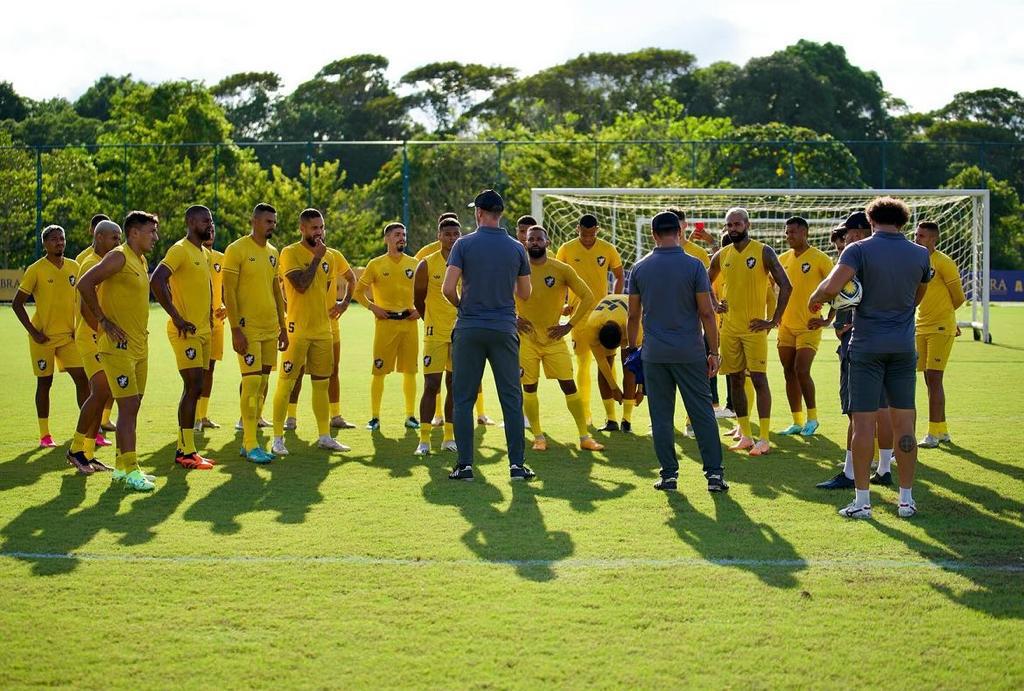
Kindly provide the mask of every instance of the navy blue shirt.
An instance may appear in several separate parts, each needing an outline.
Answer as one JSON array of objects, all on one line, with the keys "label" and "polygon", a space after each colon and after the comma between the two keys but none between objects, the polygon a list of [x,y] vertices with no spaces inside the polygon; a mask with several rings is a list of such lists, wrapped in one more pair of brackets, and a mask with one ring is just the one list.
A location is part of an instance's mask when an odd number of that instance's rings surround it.
[{"label": "navy blue shirt", "polygon": [[461,299],[455,328],[483,328],[516,333],[516,312],[514,296],[517,277],[530,275],[530,263],[524,247],[500,228],[480,227],[474,232],[460,238],[454,245],[447,261],[447,265],[461,269]]},{"label": "navy blue shirt", "polygon": [[643,342],[642,357],[645,362],[660,363],[688,363],[707,360],[696,297],[698,293],[710,293],[710,283],[706,269],[700,261],[684,252],[680,246],[655,249],[635,264],[630,275],[629,294],[640,296],[642,307]]},{"label": "navy blue shirt", "polygon": [[872,236],[847,246],[838,262],[852,268],[861,284],[863,293],[860,303],[855,308],[850,353],[902,353],[915,351],[915,298],[919,285],[930,280],[930,264],[928,251],[907,239],[902,233],[876,231]]}]

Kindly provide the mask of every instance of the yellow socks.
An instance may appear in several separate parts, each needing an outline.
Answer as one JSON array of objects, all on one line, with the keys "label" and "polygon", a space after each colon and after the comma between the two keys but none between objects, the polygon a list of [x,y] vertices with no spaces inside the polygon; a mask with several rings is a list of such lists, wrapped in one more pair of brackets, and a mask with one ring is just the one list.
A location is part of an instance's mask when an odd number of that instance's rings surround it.
[{"label": "yellow socks", "polygon": [[267,397],[269,388],[269,374],[262,374],[260,377],[260,387],[257,398],[257,405],[256,414],[258,420],[261,416],[262,417],[265,401]]},{"label": "yellow socks", "polygon": [[330,434],[329,419],[329,393],[328,391],[329,379],[312,379],[311,385],[312,391],[312,406],[317,425],[319,435],[324,436]]},{"label": "yellow socks", "polygon": [[340,401],[331,401],[330,404],[330,414],[332,418],[341,416],[341,412]]},{"label": "yellow socks", "polygon": [[741,417],[737,417],[737,422],[741,430],[742,436],[750,438],[752,435],[750,424],[749,416],[745,416]]},{"label": "yellow socks", "polygon": [[633,410],[635,406],[635,402],[632,400],[628,400],[624,399],[623,406],[622,421],[627,422],[631,422],[631,418]]},{"label": "yellow socks", "polygon": [[[287,417],[296,418],[297,416],[297,403],[287,402]],[[289,396],[290,398],[290,391]],[[276,399],[276,392],[275,397]]]},{"label": "yellow socks", "polygon": [[807,408],[807,421],[813,421],[817,420],[817,412],[816,408]]},{"label": "yellow socks", "polygon": [[524,392],[523,396],[524,406],[524,412],[529,420],[532,433],[537,437],[543,434],[540,421],[540,411],[539,400],[537,392]]},{"label": "yellow socks", "polygon": [[484,397],[481,389],[478,393],[475,404],[475,408],[477,417],[481,417],[485,415],[484,406]]},{"label": "yellow socks", "polygon": [[443,441],[454,441],[454,428],[453,423],[449,422],[445,422],[443,428],[444,429],[443,436]]},{"label": "yellow socks", "polygon": [[85,435],[76,431],[73,438],[70,448],[70,453],[84,452],[85,446]]},{"label": "yellow socks", "polygon": [[928,428],[928,434],[937,437],[948,433],[948,427],[946,421],[938,422],[933,422],[929,421]]},{"label": "yellow socks", "polygon": [[278,379],[273,399],[273,433],[275,437],[283,437],[284,433],[284,425],[286,413],[289,413],[291,417],[295,417],[295,404],[289,405],[289,399],[295,380],[282,378]]},{"label": "yellow socks", "polygon": [[576,424],[580,438],[584,438],[589,436],[589,430],[588,430],[584,413],[584,404],[581,396],[579,392],[565,396],[567,407],[571,414]]},{"label": "yellow socks", "polygon": [[403,390],[405,406],[405,414],[406,418],[413,417],[415,413],[416,393],[417,390],[416,373],[403,373]]},{"label": "yellow socks", "polygon": [[439,391],[435,399],[435,417],[439,417],[443,416],[443,411],[444,409],[442,401],[442,396]]},{"label": "yellow socks", "polygon": [[384,387],[384,376],[380,375],[372,375],[371,380],[370,394],[371,400],[371,418],[379,418]]},{"label": "yellow socks", "polygon": [[113,403],[111,403],[107,406],[105,406],[102,412],[101,425],[110,425],[110,416],[112,411]]},{"label": "yellow socks", "polygon": [[806,419],[805,415],[802,409],[801,410],[793,411],[792,414],[793,422],[795,425],[802,426],[806,423]]},{"label": "yellow socks", "polygon": [[759,420],[759,439],[767,442],[771,440],[769,438],[770,432],[770,417],[761,417]]},{"label": "yellow socks", "polygon": [[191,426],[187,428],[181,428],[179,431],[179,441],[178,443],[180,451],[185,455],[191,454],[197,452],[194,439],[194,430]]},{"label": "yellow socks", "polygon": [[116,469],[129,473],[138,468],[137,455],[135,451],[118,454],[115,459],[115,465]]},{"label": "yellow socks", "polygon": [[48,424],[48,418],[37,418],[38,422],[40,438],[50,435],[50,432]]},{"label": "yellow socks", "polygon": [[607,420],[613,421],[617,421],[617,413],[614,399],[602,399],[602,402]]},{"label": "yellow socks", "polygon": [[582,401],[585,417],[589,418],[590,415],[589,406],[591,399],[591,391],[592,387],[591,382],[591,369],[592,357],[588,354],[584,357],[577,357],[578,368],[576,381],[579,395]]},{"label": "yellow socks", "polygon": [[432,424],[428,421],[421,421],[421,425],[419,430],[419,434],[420,442],[424,443],[429,445],[432,428]]},{"label": "yellow socks", "polygon": [[196,420],[202,420],[206,418],[208,410],[209,398],[207,397],[200,397],[197,403],[196,414],[195,416]]},{"label": "yellow socks", "polygon": [[84,447],[82,450],[85,456],[89,460],[93,460],[95,457],[95,437],[86,437],[84,440]]},{"label": "yellow socks", "polygon": [[261,383],[261,377],[250,375],[242,377],[241,386],[241,399],[240,403],[243,434],[242,447],[247,451],[254,449],[258,445],[257,438],[257,414],[259,394]]}]

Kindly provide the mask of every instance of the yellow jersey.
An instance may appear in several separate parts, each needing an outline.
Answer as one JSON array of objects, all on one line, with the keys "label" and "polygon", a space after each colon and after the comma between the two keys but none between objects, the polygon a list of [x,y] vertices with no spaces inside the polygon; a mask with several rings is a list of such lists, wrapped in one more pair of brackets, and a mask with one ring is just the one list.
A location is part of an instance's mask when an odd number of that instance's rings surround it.
[{"label": "yellow jersey", "polygon": [[[183,238],[170,247],[160,264],[167,267],[171,272],[169,283],[173,305],[184,320],[193,324],[196,328],[196,335],[206,335],[211,333],[212,287],[210,252],[205,247],[197,246],[186,238]],[[168,319],[168,331],[174,331],[173,321]]]},{"label": "yellow jersey", "polygon": [[[609,294],[608,279],[608,272],[622,267],[622,261],[618,252],[612,244],[599,238],[591,248],[585,248],[578,237],[562,245],[556,253],[556,259],[570,266],[589,288],[594,298],[598,300]],[[570,296],[569,304],[574,307],[579,301],[577,296]]]},{"label": "yellow jersey", "polygon": [[515,298],[518,316],[531,322],[534,331],[525,336],[542,345],[548,344],[554,341],[547,335],[547,329],[559,324],[566,298],[567,289],[571,294],[576,306],[569,319],[569,323],[574,326],[584,323],[596,301],[593,293],[585,281],[567,264],[555,259],[548,258],[541,264],[531,263],[531,275],[532,293],[529,299],[525,301]]},{"label": "yellow jersey", "polygon": [[90,244],[75,257],[75,261],[80,265],[87,259],[91,256],[97,256],[94,247]]},{"label": "yellow jersey", "polygon": [[629,297],[625,294],[610,294],[598,302],[581,326],[577,338],[587,345],[595,354],[607,356],[616,354],[617,349],[605,349],[598,339],[598,334],[601,328],[608,322],[616,323],[621,328],[622,334],[620,347],[625,347],[627,343],[627,328],[629,304]]},{"label": "yellow jersey", "polygon": [[808,321],[813,317],[820,317],[820,309],[812,313],[808,306],[809,299],[818,286],[828,275],[832,269],[832,260],[822,251],[810,246],[798,256],[792,248],[779,255],[779,260],[787,275],[792,286],[792,291],[780,324],[794,331],[808,331]]},{"label": "yellow jersey", "polygon": [[442,295],[442,286],[447,266],[447,261],[440,250],[429,255],[422,260],[426,265],[428,285],[425,301],[424,329],[424,339],[449,341],[457,318],[457,309]]},{"label": "yellow jersey", "polygon": [[121,344],[112,342],[105,330],[100,329],[97,350],[102,353],[124,353],[133,359],[145,359],[148,354],[148,325],[150,288],[146,262],[144,256],[137,254],[125,243],[107,253],[122,253],[126,260],[121,269],[103,281],[98,292],[99,303],[104,315],[126,333],[127,341]]},{"label": "yellow jersey", "polygon": [[360,278],[359,284],[366,288],[371,288],[375,304],[389,312],[402,312],[413,308],[414,276],[418,261],[412,257],[404,254],[395,259],[385,254],[372,259],[367,265]]},{"label": "yellow jersey", "polygon": [[441,242],[438,240],[422,247],[413,257],[417,260],[422,260],[441,249]]},{"label": "yellow jersey", "polygon": [[[77,338],[90,339],[95,343],[97,334],[81,316],[81,299],[76,290],[76,318],[77,322],[75,334]],[[94,252],[90,254],[86,255],[84,259],[80,264],[78,275],[78,281],[89,270],[100,262],[102,258]],[[101,283],[97,288],[97,295],[102,291],[104,283]],[[83,252],[80,256],[87,254]]]},{"label": "yellow jersey", "polygon": [[926,285],[926,292],[918,308],[915,331],[919,334],[940,333],[956,335],[956,321],[954,304],[958,306],[965,301],[965,297],[958,268],[953,260],[948,255],[936,250],[930,254],[931,278]]},{"label": "yellow jersey", "polygon": [[286,330],[295,336],[313,340],[331,338],[330,320],[326,306],[328,296],[336,273],[335,264],[337,260],[329,251],[321,258],[313,280],[305,292],[301,293],[295,289],[287,275],[297,271],[304,272],[313,260],[311,248],[301,240],[282,249],[280,253],[280,276],[283,284],[286,304]]},{"label": "yellow jersey", "polygon": [[328,248],[327,252],[333,257],[334,272],[329,283],[326,298],[326,305],[329,311],[333,307],[337,301],[337,291],[340,285],[344,280],[344,276],[351,268],[350,264],[347,259],[339,250],[332,248]]},{"label": "yellow jersey", "polygon": [[223,288],[223,263],[224,253],[213,249],[208,251],[209,255],[209,263],[211,275],[211,283],[212,305],[214,311],[224,307]]},{"label": "yellow jersey", "polygon": [[710,267],[710,255],[703,247],[689,240],[684,240],[683,247],[685,253],[698,259],[704,266],[706,270]]},{"label": "yellow jersey", "polygon": [[52,340],[63,336],[72,337],[75,330],[77,301],[76,296],[76,283],[79,272],[79,264],[68,258],[63,258],[61,266],[57,268],[45,255],[28,267],[21,280],[19,291],[34,298],[35,308],[31,321],[34,327]]},{"label": "yellow jersey", "polygon": [[722,249],[719,255],[719,268],[728,303],[728,309],[722,316],[722,330],[735,334],[750,333],[750,321],[756,319],[765,319],[769,287],[769,272],[763,261],[764,243],[751,239],[741,252],[735,245],[729,245]]},{"label": "yellow jersey", "polygon": [[277,305],[274,295],[274,283],[277,279],[279,256],[278,250],[269,242],[261,247],[249,234],[233,242],[227,247],[222,260],[222,272],[237,275],[236,301],[239,322],[236,326],[243,327],[258,341],[277,337],[279,328]]}]

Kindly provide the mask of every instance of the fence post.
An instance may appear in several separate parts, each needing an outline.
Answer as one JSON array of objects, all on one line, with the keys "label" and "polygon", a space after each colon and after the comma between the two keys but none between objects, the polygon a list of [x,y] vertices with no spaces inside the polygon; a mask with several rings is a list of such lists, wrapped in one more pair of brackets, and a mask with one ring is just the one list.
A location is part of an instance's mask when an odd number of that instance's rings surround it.
[{"label": "fence post", "polygon": [[402,222],[408,229],[410,222],[410,167],[408,153],[408,142],[403,139],[402,146]]},{"label": "fence post", "polygon": [[599,187],[599,166],[600,162],[599,151],[600,143],[595,140],[594,143],[594,176],[593,185],[595,188]]},{"label": "fence post", "polygon": [[123,143],[122,164],[122,200],[123,212],[122,217],[126,217],[129,211],[128,206],[128,145]]},{"label": "fence post", "polygon": [[697,186],[696,182],[697,178],[697,152],[698,144],[696,140],[692,140],[691,143],[691,177],[690,186]]},{"label": "fence post", "polygon": [[881,167],[881,188],[886,190],[887,186],[887,140],[883,140],[880,145],[881,149],[880,163]]},{"label": "fence post", "polygon": [[36,244],[36,258],[41,257],[43,251],[41,238],[43,205],[42,194],[42,173],[41,148],[37,146],[35,149],[36,157],[36,230],[35,234]]},{"label": "fence post", "polygon": [[306,141],[306,154],[307,176],[306,184],[307,190],[307,207],[313,207],[312,182],[313,145],[311,141]]},{"label": "fence post", "polygon": [[794,156],[793,143],[791,140],[787,142],[787,149],[789,157],[788,165],[789,187],[794,189],[796,186],[796,178]]},{"label": "fence post", "polygon": [[496,164],[494,185],[494,189],[499,192],[504,192],[502,181],[502,160],[504,143],[501,139],[496,142]]},{"label": "fence post", "polygon": [[213,161],[213,218],[216,223],[219,206],[219,178],[218,173],[219,163],[220,145],[219,143],[215,145]]}]

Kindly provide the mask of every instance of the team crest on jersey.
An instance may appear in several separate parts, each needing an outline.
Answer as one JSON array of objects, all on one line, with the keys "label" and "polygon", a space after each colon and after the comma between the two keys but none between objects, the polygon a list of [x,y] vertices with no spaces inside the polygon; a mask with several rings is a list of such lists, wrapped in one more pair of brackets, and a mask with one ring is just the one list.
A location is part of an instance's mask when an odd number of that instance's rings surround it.
[{"label": "team crest on jersey", "polygon": [[373,363],[375,368],[380,369],[383,367],[384,361],[380,358],[376,358]]},{"label": "team crest on jersey", "polygon": [[802,273],[808,273],[811,267],[812,266],[808,263],[806,262],[801,264],[801,269]]},{"label": "team crest on jersey", "polygon": [[934,277],[935,273],[935,272],[934,268],[930,267],[929,270],[929,280],[930,280]]},{"label": "team crest on jersey", "polygon": [[283,369],[285,373],[289,373],[292,371],[293,367],[293,363],[290,361],[285,361],[283,364]]},{"label": "team crest on jersey", "polygon": [[424,365],[426,367],[430,366],[430,365],[432,361],[432,357],[429,355],[425,355],[423,359]]},{"label": "team crest on jersey", "polygon": [[524,375],[525,371],[523,367],[520,367],[519,370],[520,377],[521,379]]},{"label": "team crest on jersey", "polygon": [[47,367],[47,362],[43,359],[41,359],[37,361],[37,365],[40,371],[45,371]]},{"label": "team crest on jersey", "polygon": [[190,360],[194,360],[196,356],[196,351],[194,347],[189,347],[184,350],[186,358]]},{"label": "team crest on jersey", "polygon": [[555,278],[552,276],[548,276],[544,278],[544,282],[546,286],[550,288],[554,287],[555,283]]},{"label": "team crest on jersey", "polygon": [[752,257],[748,257],[746,260],[746,264],[748,268],[753,269],[756,265],[756,258]]},{"label": "team crest on jersey", "polygon": [[269,261],[272,267],[276,267],[277,259],[275,256],[271,255],[269,257]]},{"label": "team crest on jersey", "polygon": [[253,354],[246,353],[244,357],[244,361],[247,366],[253,366],[255,358]]},{"label": "team crest on jersey", "polygon": [[321,267],[325,274],[329,272],[329,264],[325,261],[321,263]]},{"label": "team crest on jersey", "polygon": [[125,375],[119,375],[116,380],[118,385],[123,389],[126,389],[129,383],[129,378]]},{"label": "team crest on jersey", "polygon": [[215,271],[215,272],[220,273],[221,271],[221,264],[219,263],[214,263],[213,267]]},{"label": "team crest on jersey", "polygon": [[414,275],[414,271],[411,269],[406,269],[405,272],[404,272],[407,278],[412,279]]},{"label": "team crest on jersey", "polygon": [[69,278],[69,282],[71,286],[75,286],[76,282],[76,278],[73,274],[68,277]]},{"label": "team crest on jersey", "polygon": [[606,261],[606,257],[602,256],[598,256],[597,259],[597,263],[598,265],[603,267],[605,265]]}]

